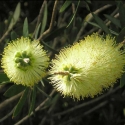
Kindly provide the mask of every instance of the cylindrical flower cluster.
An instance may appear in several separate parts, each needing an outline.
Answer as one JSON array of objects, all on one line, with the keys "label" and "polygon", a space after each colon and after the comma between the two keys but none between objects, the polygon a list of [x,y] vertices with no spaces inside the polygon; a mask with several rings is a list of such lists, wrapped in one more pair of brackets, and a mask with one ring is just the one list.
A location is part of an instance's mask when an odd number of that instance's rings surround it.
[{"label": "cylindrical flower cluster", "polygon": [[7,75],[10,79],[10,81],[11,81],[17,84],[21,84],[25,86],[32,86],[37,83],[45,76],[46,72],[47,71],[45,71],[48,66],[49,62],[49,58],[46,53],[47,52],[43,50],[43,46],[41,45],[40,45],[39,41],[35,40],[32,41],[31,39],[22,37],[19,39],[17,39],[11,42],[5,47],[1,62],[2,66],[2,67]]},{"label": "cylindrical flower cluster", "polygon": [[118,78],[120,78],[123,72],[123,68],[125,63],[125,56],[124,51],[121,51],[119,46],[117,45],[116,44],[115,39],[107,35],[105,39],[104,37],[95,33],[91,35],[84,38],[86,39],[82,40],[79,40],[81,41],[76,43],[72,46],[70,46],[61,50],[59,54],[52,60],[51,65],[50,73],[51,77],[49,79],[51,80],[51,84],[60,92],[65,96],[70,96],[77,99],[84,99],[84,97],[93,97],[98,94],[100,94],[103,90],[108,88],[114,84]]}]

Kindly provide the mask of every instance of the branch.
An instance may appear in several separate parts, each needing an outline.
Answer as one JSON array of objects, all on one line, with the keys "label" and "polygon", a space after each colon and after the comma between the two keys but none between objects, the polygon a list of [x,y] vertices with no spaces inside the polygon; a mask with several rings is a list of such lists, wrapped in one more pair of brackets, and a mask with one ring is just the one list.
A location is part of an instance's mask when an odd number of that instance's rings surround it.
[{"label": "branch", "polygon": [[[88,23],[87,22],[91,21],[93,18],[92,14],[90,12],[83,21],[83,25],[79,31],[75,40],[77,42],[79,39],[84,30]],[[106,9],[112,6],[113,5],[107,4],[109,5],[106,5],[100,8],[93,12],[95,14],[97,14]]]},{"label": "branch", "polygon": [[114,90],[110,91],[107,93],[97,98],[85,103],[83,103],[75,107],[69,109],[65,111],[57,113],[53,115],[55,117],[66,114],[73,111],[78,109],[81,108],[82,108],[89,105],[101,100],[102,99],[114,93],[120,89],[120,87],[115,88]]},{"label": "branch", "polygon": [[33,34],[34,37],[36,31],[41,19],[43,12],[45,4],[47,4],[47,1],[45,0],[44,1],[42,5],[39,13],[37,22],[34,33]]},{"label": "branch", "polygon": [[0,44],[2,42],[9,33],[13,27],[12,28],[7,30],[4,34],[0,40]]},{"label": "branch", "polygon": [[43,39],[43,37],[47,35],[49,33],[50,33],[54,26],[55,18],[57,13],[58,1],[59,0],[55,0],[55,3],[53,9],[51,20],[49,28],[42,34],[41,35],[38,39],[39,40]]},{"label": "branch", "polygon": [[[22,119],[13,125],[19,125],[25,121],[31,116],[33,115],[33,111],[30,116],[28,115],[26,116]],[[50,99],[48,98],[46,98],[35,110],[35,112],[39,111],[44,104]],[[53,89],[51,93],[48,95],[51,96],[54,94],[55,90]]]},{"label": "branch", "polygon": [[7,114],[7,115],[0,119],[0,123],[1,122],[5,120],[12,115],[13,111],[12,109],[12,111]]},{"label": "branch", "polygon": [[14,101],[21,96],[22,92],[10,98],[5,100],[5,101],[0,104],[0,110],[4,110],[2,109],[7,106],[7,105],[12,103]]}]

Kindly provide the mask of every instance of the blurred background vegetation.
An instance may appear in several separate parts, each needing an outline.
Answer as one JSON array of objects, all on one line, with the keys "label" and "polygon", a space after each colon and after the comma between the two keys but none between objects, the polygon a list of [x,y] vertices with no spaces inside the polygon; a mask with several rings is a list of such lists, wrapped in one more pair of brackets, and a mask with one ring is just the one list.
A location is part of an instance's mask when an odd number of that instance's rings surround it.
[{"label": "blurred background vegetation", "polygon": [[[22,36],[27,36],[33,39],[38,39],[47,51],[51,59],[55,57],[53,56],[58,53],[60,49],[68,45],[71,45],[76,42],[88,35],[94,32],[98,32],[100,34],[110,34],[115,37],[117,43],[124,41],[125,31],[125,2],[118,0],[111,1],[83,0],[72,1],[68,0],[63,1],[63,0],[25,1],[24,0],[18,1],[11,1],[1,1],[0,4],[0,60],[4,48],[9,41],[13,40]],[[86,98],[83,100],[77,101],[72,99],[68,97],[64,97],[54,90],[52,86],[45,77],[39,84],[42,91],[36,91],[36,97],[33,112],[29,117],[28,111],[31,104],[30,97],[27,99],[19,114],[15,117],[13,117],[13,110],[15,106],[18,102],[22,92],[12,96],[13,97],[6,97],[4,93],[14,84],[8,80],[2,69],[0,69],[0,125],[93,125],[91,124],[100,125],[125,125],[125,93],[124,89],[125,79],[125,75],[120,79],[118,79],[114,87],[110,88],[94,98]],[[44,86],[40,84],[44,82]]]}]

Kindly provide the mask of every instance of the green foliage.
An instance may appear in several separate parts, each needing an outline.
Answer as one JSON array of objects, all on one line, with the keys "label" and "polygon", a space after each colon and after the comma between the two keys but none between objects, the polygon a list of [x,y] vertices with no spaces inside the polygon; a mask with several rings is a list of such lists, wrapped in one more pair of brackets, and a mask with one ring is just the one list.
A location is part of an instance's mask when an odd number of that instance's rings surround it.
[{"label": "green foliage", "polygon": [[125,36],[125,28],[124,26],[117,37],[117,39],[116,39],[118,43],[124,40]]},{"label": "green foliage", "polygon": [[80,0],[79,0],[75,11],[68,25],[66,26],[69,27],[69,26],[72,22],[75,17],[77,11],[80,3]]},{"label": "green foliage", "polygon": [[21,10],[21,6],[20,3],[18,3],[15,10],[10,22],[8,29],[13,29],[11,28],[15,25],[19,18]]},{"label": "green foliage", "polygon": [[117,3],[119,11],[120,22],[122,27],[125,27],[125,7],[123,2],[119,1],[118,5]]},{"label": "green foliage", "polygon": [[31,101],[28,115],[30,115],[33,110],[34,112],[36,98],[36,86],[34,86],[31,94]]},{"label": "green foliage", "polygon": [[42,23],[40,23],[37,28],[36,31],[35,35],[35,39],[39,38],[38,37],[41,24]]},{"label": "green foliage", "polygon": [[41,30],[40,34],[42,34],[45,30],[47,23],[48,11],[47,4],[45,4],[44,10],[43,17],[41,25]]},{"label": "green foliage", "polygon": [[10,97],[14,96],[23,91],[26,87],[21,85],[12,85],[4,94],[4,96],[9,97]]},{"label": "green foliage", "polygon": [[121,28],[121,26],[120,21],[112,16],[105,14],[104,15],[104,16],[117,26],[120,28]]},{"label": "green foliage", "polygon": [[61,7],[59,12],[61,13],[66,10],[66,8],[73,2],[70,0],[66,0],[62,7]]},{"label": "green foliage", "polygon": [[110,34],[110,32],[108,28],[102,20],[103,19],[101,19],[96,15],[93,13],[92,14],[95,20],[102,29],[108,34]]},{"label": "green foliage", "polygon": [[28,37],[29,33],[28,28],[28,20],[29,19],[25,18],[23,26],[23,35],[24,37]]},{"label": "green foliage", "polygon": [[11,34],[11,40],[14,40],[18,38],[18,36],[15,31],[12,31]]},{"label": "green foliage", "polygon": [[3,82],[6,83],[4,82],[9,81],[9,79],[5,73],[0,73],[0,86]]},{"label": "green foliage", "polygon": [[122,76],[122,78],[120,80],[120,87],[121,87],[125,86],[125,72]]},{"label": "green foliage", "polygon": [[20,98],[20,99],[15,107],[13,114],[13,117],[17,116],[20,112],[23,107],[24,104],[27,98],[28,93],[29,89],[28,86],[24,91],[21,97]]},{"label": "green foliage", "polygon": [[[57,5],[56,7],[55,1],[41,1],[37,2],[27,1],[22,1],[18,3],[12,3],[4,1],[4,5],[1,1],[0,35],[0,59],[1,61],[3,51],[5,46],[11,41],[21,37],[22,36],[26,37],[30,37],[30,39],[38,39],[44,47],[44,49],[48,52],[48,56],[53,60],[58,53],[59,53],[61,49],[71,45],[88,35],[92,34],[93,32],[97,32],[105,35],[109,34],[115,37],[118,44],[125,40],[125,3],[123,0],[107,1],[99,1],[97,2],[89,0],[81,1],[83,0],[73,1],[74,0],[57,1]],[[53,89],[48,80],[50,66],[47,70],[46,74],[44,79],[41,79],[41,83],[45,86],[40,87],[40,83],[30,88],[21,85],[17,85],[13,84],[3,71],[1,66],[0,79],[0,85],[1,99],[0,106],[6,99],[10,100],[15,96],[22,92],[22,94],[18,102],[14,101],[8,103],[6,107],[2,109],[5,110],[5,114],[1,111],[1,116],[0,120],[1,124],[9,124],[6,122],[11,120],[12,125],[24,118],[26,118],[28,113],[28,117],[32,116],[33,112],[39,111],[39,119],[44,123],[37,123],[40,124],[70,124],[68,123],[75,124],[71,121],[75,121],[77,125],[78,124],[93,124],[93,119],[98,119],[98,122],[103,124],[102,120],[106,119],[104,124],[110,123],[114,125],[118,123],[111,123],[118,118],[119,121],[122,125],[122,120],[120,121],[120,116],[124,109],[125,102],[124,97],[122,93],[123,99],[121,99],[121,92],[114,90],[115,87],[120,86],[124,92],[125,78],[125,72],[119,81],[118,79],[116,86],[109,92],[108,102],[106,98],[102,99],[106,92],[100,96],[91,100],[93,102],[90,102],[91,106],[89,106],[89,102],[86,104],[86,100],[77,102],[73,101],[68,97],[63,98],[59,93],[50,94]],[[14,105],[13,117],[15,117],[21,112],[20,116],[13,120],[11,117],[7,116],[9,111]],[[26,124],[30,123],[35,124],[34,122],[35,116],[30,119],[26,119]],[[85,103],[88,108],[81,107]],[[121,110],[115,106],[117,102]],[[80,106],[80,110],[77,110],[77,117],[76,114],[75,109],[79,108]],[[102,109],[97,110],[101,104]],[[2,123],[2,117],[6,117]],[[108,107],[103,107],[102,104],[106,105]],[[100,102],[96,101],[96,99],[100,99]],[[120,112],[115,111],[116,107],[119,111]],[[27,107],[29,108],[24,108],[25,103]],[[124,104],[121,107],[121,101]],[[98,116],[98,118],[94,114],[95,112]],[[89,114],[89,118],[85,117]],[[53,11],[55,6],[55,12]],[[123,47],[120,49],[124,49],[124,45]],[[63,113],[65,115],[62,117]],[[24,112],[21,111],[24,109]],[[102,76],[100,79],[104,77]],[[111,103],[114,101],[115,103]],[[110,109],[108,113],[108,109]],[[112,112],[115,114],[111,114]],[[116,116],[113,115],[117,114]],[[117,91],[117,93],[114,92]],[[29,99],[29,105],[28,102]]]}]

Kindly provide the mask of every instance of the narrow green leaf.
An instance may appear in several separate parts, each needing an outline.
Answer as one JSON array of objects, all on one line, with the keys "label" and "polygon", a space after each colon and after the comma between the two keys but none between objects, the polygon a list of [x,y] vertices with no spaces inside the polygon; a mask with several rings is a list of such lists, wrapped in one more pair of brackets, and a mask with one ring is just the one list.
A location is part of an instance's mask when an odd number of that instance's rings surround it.
[{"label": "narrow green leaf", "polygon": [[0,83],[5,81],[9,81],[9,79],[5,73],[0,73]]},{"label": "narrow green leaf", "polygon": [[97,23],[93,22],[89,22],[91,21],[87,22],[87,23],[91,24],[91,25],[96,27],[101,28]]},{"label": "narrow green leaf", "polygon": [[42,34],[45,30],[47,22],[47,18],[48,12],[47,4],[45,4],[43,17],[41,25],[41,33],[39,34]]},{"label": "narrow green leaf", "polygon": [[69,26],[72,22],[75,16],[78,9],[79,3],[80,5],[80,0],[79,0],[74,14],[73,15],[73,16],[70,21],[68,25],[67,26],[68,28]]},{"label": "narrow green leaf", "polygon": [[33,90],[31,96],[32,94],[32,98],[29,111],[28,115],[32,114],[31,113],[34,109],[36,97],[36,86],[34,86]]},{"label": "narrow green leaf", "polygon": [[20,3],[18,3],[15,10],[9,25],[8,29],[13,29],[11,28],[15,25],[19,18],[21,10],[21,9],[20,5],[21,7]]},{"label": "narrow green leaf", "polygon": [[10,81],[3,81],[5,82],[1,82],[0,85],[3,85],[11,83]]},{"label": "narrow green leaf", "polygon": [[104,16],[117,26],[120,28],[121,28],[121,26],[120,21],[112,16],[105,14],[104,15]]},{"label": "narrow green leaf", "polygon": [[27,37],[29,33],[28,28],[28,22],[27,18],[25,18],[23,26],[23,36],[26,37]]},{"label": "narrow green leaf", "polygon": [[42,40],[42,44],[48,48],[50,50],[56,53],[58,53],[58,51],[54,49],[50,46],[47,44]]},{"label": "narrow green leaf", "polygon": [[118,4],[119,12],[119,17],[121,24],[122,27],[125,27],[125,6],[123,2],[119,1],[119,6]]},{"label": "narrow green leaf", "polygon": [[11,40],[14,40],[18,38],[18,36],[15,31],[12,31],[11,34]]},{"label": "narrow green leaf", "polygon": [[44,95],[48,98],[52,98],[47,94],[43,91],[43,90],[38,87],[40,86],[37,86],[37,89]]},{"label": "narrow green leaf", "polygon": [[111,34],[108,28],[102,20],[102,19],[98,17],[98,16],[93,13],[92,14],[94,18],[97,23],[101,28],[103,30],[108,34]]},{"label": "narrow green leaf", "polygon": [[14,109],[13,116],[13,117],[17,116],[20,112],[26,100],[28,94],[29,88],[27,87],[24,91],[24,92],[20,98],[20,99]]},{"label": "narrow green leaf", "polygon": [[125,84],[125,73],[124,73],[121,78],[120,81],[120,87],[123,87]]},{"label": "narrow green leaf", "polygon": [[113,34],[115,35],[118,36],[118,33],[110,29],[109,29],[112,35]]},{"label": "narrow green leaf", "polygon": [[124,40],[125,34],[125,26],[121,31],[117,37],[116,41],[118,42],[116,43],[122,42]]},{"label": "narrow green leaf", "polygon": [[[99,25],[93,22],[87,22],[93,26],[98,27],[96,28],[101,28]],[[118,33],[110,29],[108,30],[112,33],[110,34],[113,34],[117,36],[118,36]]]},{"label": "narrow green leaf", "polygon": [[91,3],[89,1],[85,1],[85,7],[86,7],[88,11],[90,11],[90,7],[89,3]]},{"label": "narrow green leaf", "polygon": [[49,35],[44,38],[44,40],[45,42],[50,41],[56,37],[57,36],[58,36],[63,33],[66,28],[65,26],[60,28],[59,28],[50,33]]},{"label": "narrow green leaf", "polygon": [[60,11],[60,13],[64,11],[72,2],[71,0],[66,0],[65,2],[60,9],[59,13]]},{"label": "narrow green leaf", "polygon": [[47,107],[53,104],[57,101],[60,96],[59,92],[58,95],[57,93],[54,97],[50,97],[52,98],[48,100],[45,104]]},{"label": "narrow green leaf", "polygon": [[43,80],[40,80],[41,83],[44,88],[45,86]]},{"label": "narrow green leaf", "polygon": [[4,96],[9,97],[11,97],[23,91],[26,87],[21,85],[12,85],[4,94]]},{"label": "narrow green leaf", "polygon": [[35,39],[37,39],[38,35],[40,29],[41,23],[40,23],[37,28],[35,34]]}]

